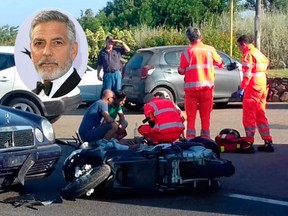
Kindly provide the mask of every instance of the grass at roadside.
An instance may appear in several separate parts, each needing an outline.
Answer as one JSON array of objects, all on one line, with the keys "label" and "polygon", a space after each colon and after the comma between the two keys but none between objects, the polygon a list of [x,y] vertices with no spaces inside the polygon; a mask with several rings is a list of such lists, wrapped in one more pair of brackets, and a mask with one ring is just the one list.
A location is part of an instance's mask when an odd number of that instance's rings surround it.
[{"label": "grass at roadside", "polygon": [[280,78],[288,78],[288,69],[274,69],[272,70],[268,70],[268,77],[271,78],[277,78],[275,77]]}]

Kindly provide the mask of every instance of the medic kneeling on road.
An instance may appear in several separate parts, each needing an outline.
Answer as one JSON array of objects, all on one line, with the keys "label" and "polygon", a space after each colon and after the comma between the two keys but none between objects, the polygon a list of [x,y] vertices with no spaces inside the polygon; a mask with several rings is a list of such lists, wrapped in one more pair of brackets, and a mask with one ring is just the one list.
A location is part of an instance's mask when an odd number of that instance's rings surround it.
[{"label": "medic kneeling on road", "polygon": [[[147,142],[155,145],[161,143],[170,143],[176,141],[180,137],[183,132],[185,128],[184,123],[183,125],[184,119],[181,115],[181,110],[171,101],[167,99],[159,97],[156,93],[155,95],[149,94],[145,97],[144,114],[149,124],[145,125],[141,125],[138,129],[139,133],[145,137],[149,141]],[[144,119],[143,123],[146,121]]]}]

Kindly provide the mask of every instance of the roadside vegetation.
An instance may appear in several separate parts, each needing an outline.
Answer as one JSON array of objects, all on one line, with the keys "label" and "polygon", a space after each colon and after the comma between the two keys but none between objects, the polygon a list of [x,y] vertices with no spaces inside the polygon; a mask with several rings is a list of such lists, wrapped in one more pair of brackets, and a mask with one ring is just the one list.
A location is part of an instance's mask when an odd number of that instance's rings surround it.
[{"label": "roadside vegetation", "polygon": [[[133,51],[145,47],[168,45],[189,44],[185,36],[185,31],[188,26],[195,26],[200,28],[204,37],[204,43],[211,44],[217,49],[229,53],[230,51],[230,21],[229,4],[230,0],[193,0],[195,4],[191,5],[191,0],[161,0],[157,1],[151,0],[134,1],[120,0],[114,0],[107,3],[107,6],[96,14],[90,9],[84,11],[78,21],[83,28],[87,37],[89,49],[89,64],[94,65],[97,60],[97,56],[100,50],[104,46],[106,36],[111,35],[126,42]],[[288,71],[284,70],[288,64],[288,0],[263,0],[263,14],[261,14],[261,50],[270,60],[270,69],[269,76],[274,76],[288,77]],[[246,0],[244,4],[240,4],[241,0],[235,0],[236,5],[235,9],[233,25],[233,57],[239,60],[241,59],[241,54],[237,46],[236,41],[239,36],[243,34],[248,34],[254,37],[254,17],[241,17],[239,12],[248,9],[255,8],[256,0]],[[4,26],[0,28],[0,45],[14,45],[18,29],[17,27]],[[127,59],[131,56],[126,56]]]}]

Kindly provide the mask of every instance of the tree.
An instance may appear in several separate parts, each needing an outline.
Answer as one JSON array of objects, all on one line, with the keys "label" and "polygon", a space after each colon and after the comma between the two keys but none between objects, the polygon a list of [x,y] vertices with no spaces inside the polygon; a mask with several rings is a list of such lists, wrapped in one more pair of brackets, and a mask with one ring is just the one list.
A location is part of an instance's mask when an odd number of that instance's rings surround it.
[{"label": "tree", "polygon": [[0,28],[0,44],[3,45],[7,45],[14,46],[14,45],[16,38],[18,30],[18,26],[16,27],[11,26],[13,27],[11,27],[7,25],[6,25]]},{"label": "tree", "polygon": [[[264,10],[269,11],[282,10],[287,11],[288,9],[288,1],[286,0],[262,0],[262,2],[261,2],[264,9]],[[249,9],[253,8],[253,10],[256,6],[256,0],[246,0],[244,4],[245,7]]]},{"label": "tree", "polygon": [[160,1],[152,0],[115,0],[112,2],[108,2],[107,6],[101,11],[105,13],[107,19],[101,24],[114,28],[112,27],[128,28],[132,26],[137,26],[143,24],[152,27],[164,26],[171,27],[176,27],[180,28],[186,26],[192,25],[196,22],[202,22],[218,14],[220,14],[224,11],[229,9],[229,0],[158,0]]}]

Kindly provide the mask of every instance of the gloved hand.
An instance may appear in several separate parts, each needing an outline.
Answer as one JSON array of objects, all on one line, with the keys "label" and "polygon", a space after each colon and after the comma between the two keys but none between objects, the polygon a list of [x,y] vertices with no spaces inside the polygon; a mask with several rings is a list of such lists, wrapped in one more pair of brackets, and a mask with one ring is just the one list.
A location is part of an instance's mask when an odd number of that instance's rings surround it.
[{"label": "gloved hand", "polygon": [[244,89],[239,89],[237,92],[237,96],[241,98],[243,97],[244,93]]}]

